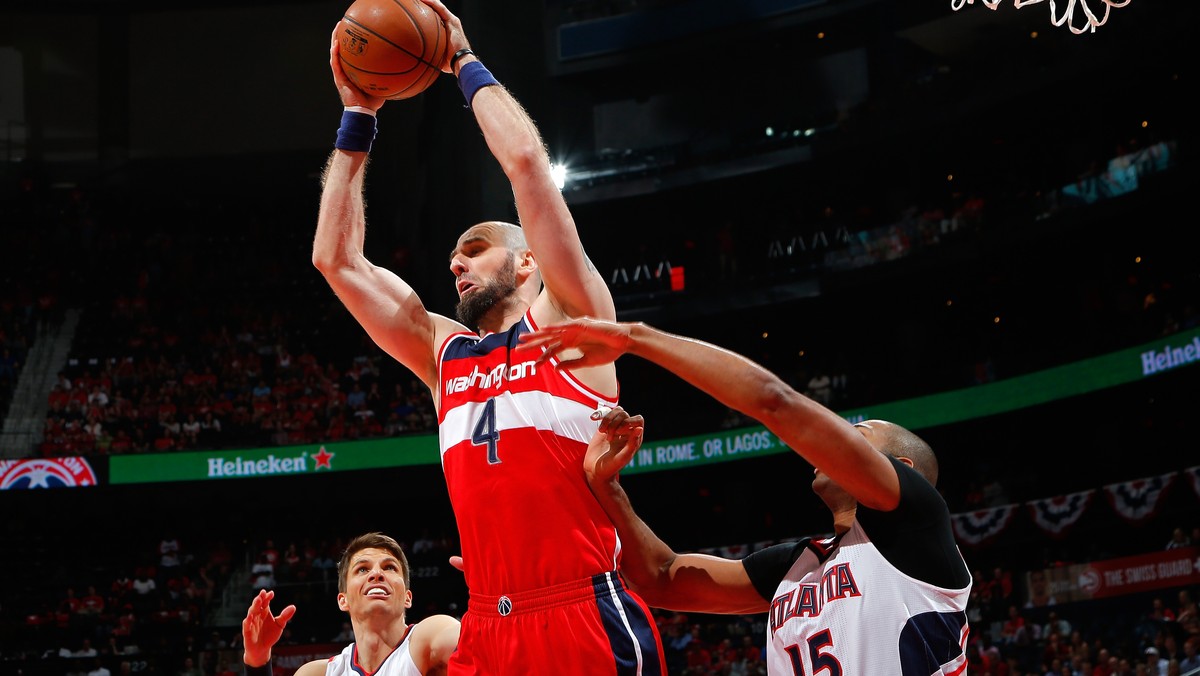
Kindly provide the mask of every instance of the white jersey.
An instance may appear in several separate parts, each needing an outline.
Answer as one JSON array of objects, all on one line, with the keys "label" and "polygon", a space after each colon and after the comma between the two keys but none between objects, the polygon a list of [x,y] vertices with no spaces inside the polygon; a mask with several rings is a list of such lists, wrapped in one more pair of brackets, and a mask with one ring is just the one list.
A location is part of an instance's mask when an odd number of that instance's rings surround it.
[{"label": "white jersey", "polygon": [[410,641],[415,625],[409,627],[404,639],[401,643],[384,661],[377,671],[372,673],[366,671],[358,664],[356,643],[350,643],[341,653],[330,658],[326,668],[326,676],[422,676],[422,672],[417,667],[411,655],[410,648]]},{"label": "white jersey", "polygon": [[[902,483],[902,506],[907,505],[907,529],[894,525],[886,513],[859,508],[860,515],[886,541],[891,560],[883,553],[857,519],[845,534],[825,540],[807,539],[762,550],[743,560],[761,594],[777,581],[772,599],[767,632],[767,673],[780,676],[923,676],[965,673],[968,626],[965,612],[972,580],[950,534],[949,514],[935,515],[929,508],[944,504],[926,481],[919,480],[928,490],[911,481],[916,474],[905,466],[900,472]],[[903,559],[910,570],[931,579],[962,581],[962,588],[945,588],[902,572],[893,561]],[[910,487],[911,502],[904,503],[905,490]]]}]

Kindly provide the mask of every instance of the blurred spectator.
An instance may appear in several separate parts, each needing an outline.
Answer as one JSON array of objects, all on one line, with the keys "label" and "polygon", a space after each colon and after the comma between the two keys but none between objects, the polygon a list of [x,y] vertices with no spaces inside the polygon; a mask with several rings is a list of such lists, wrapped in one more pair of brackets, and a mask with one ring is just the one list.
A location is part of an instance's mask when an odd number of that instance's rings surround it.
[{"label": "blurred spectator", "polygon": [[266,552],[261,552],[257,561],[251,567],[250,576],[251,574],[250,583],[253,590],[274,589],[276,585],[275,572],[275,566]]},{"label": "blurred spectator", "polygon": [[1192,545],[1192,542],[1182,527],[1177,527],[1173,529],[1172,536],[1166,545],[1165,549],[1169,550],[1171,549],[1188,547]]},{"label": "blurred spectator", "polygon": [[347,393],[345,402],[346,406],[352,410],[356,410],[366,405],[366,391],[363,390],[360,382],[354,381],[350,387],[350,391]]},{"label": "blurred spectator", "polygon": [[106,667],[100,657],[94,657],[92,664],[92,668],[86,672],[86,676],[111,676],[112,672]]},{"label": "blurred spectator", "polygon": [[302,581],[306,579],[308,570],[295,542],[289,542],[280,558],[279,577],[289,582]]},{"label": "blurred spectator", "polygon": [[99,616],[104,612],[106,603],[104,597],[98,593],[95,585],[87,585],[86,592],[80,599],[80,603],[77,612],[84,615],[93,616]]},{"label": "blurred spectator", "polygon": [[[1056,611],[1052,610],[1048,613],[1046,621],[1042,626],[1039,632],[1039,636],[1043,639],[1047,639],[1053,634],[1057,634],[1065,644],[1072,633],[1072,626],[1070,622],[1059,616]],[[1064,653],[1068,652],[1066,644],[1064,646]]]},{"label": "blurred spectator", "polygon": [[186,578],[189,583],[184,592],[188,599],[199,602],[205,605],[210,602],[214,591],[216,587],[214,580],[210,577],[209,566],[198,566],[196,575]]},{"label": "blurred spectator", "polygon": [[1013,601],[1013,589],[1012,572],[1004,568],[998,566],[993,569],[991,578],[987,583],[990,589],[990,594],[993,606],[998,609],[1007,608]]},{"label": "blurred spectator", "polygon": [[151,570],[143,565],[135,571],[135,578],[132,584],[134,595],[134,608],[140,611],[157,607],[158,595],[158,587]]},{"label": "blurred spectator", "polygon": [[74,587],[67,587],[64,591],[64,595],[59,604],[59,611],[69,616],[73,616],[74,614],[78,613],[81,606],[81,602],[76,593]]},{"label": "blurred spectator", "polygon": [[111,608],[119,608],[125,603],[129,601],[133,592],[133,581],[125,570],[121,570],[115,576],[110,586],[107,603]]},{"label": "blurred spectator", "polygon": [[183,445],[188,448],[193,448],[197,446],[200,440],[201,424],[194,412],[188,412],[185,421],[181,423],[180,428]]},{"label": "blurred spectator", "polygon": [[184,658],[182,667],[176,672],[176,676],[207,676],[204,672],[196,663],[195,659],[189,656]]},{"label": "blurred spectator", "polygon": [[1029,572],[1028,595],[1028,599],[1025,604],[1025,608],[1037,608],[1054,605],[1058,602],[1051,592],[1050,585],[1044,570],[1038,569]]},{"label": "blurred spectator", "polygon": [[272,538],[266,538],[259,553],[273,566],[279,566],[280,554]]},{"label": "blurred spectator", "polygon": [[1013,646],[1028,645],[1031,641],[1030,633],[1025,620],[1017,606],[1009,606],[1007,619],[1003,623],[1000,635],[1001,643],[1007,646]]},{"label": "blurred spectator", "polygon": [[1178,610],[1176,616],[1176,621],[1182,637],[1186,640],[1193,639],[1200,640],[1200,608],[1188,589],[1183,589],[1178,592]]},{"label": "blurred spectator", "polygon": [[324,585],[328,586],[336,577],[337,559],[341,557],[336,545],[331,545],[328,540],[321,540],[315,548],[310,567],[319,574]]},{"label": "blurred spectator", "polygon": [[92,658],[97,656],[98,652],[92,644],[91,639],[87,637],[85,637],[80,640],[78,648],[77,648],[70,653],[70,657],[81,658]]},{"label": "blurred spectator", "polygon": [[689,631],[691,638],[684,650],[687,668],[690,673],[707,674],[713,665],[713,652],[701,635],[702,627],[698,624],[693,624]]},{"label": "blurred spectator", "polygon": [[330,641],[334,643],[349,643],[355,640],[352,626],[350,622],[342,622],[341,629]]},{"label": "blurred spectator", "polygon": [[1166,676],[1169,660],[1161,655],[1159,650],[1154,646],[1150,646],[1145,649],[1144,654],[1146,671],[1149,676]]},{"label": "blurred spectator", "polygon": [[173,534],[168,534],[161,539],[158,545],[159,565],[161,569],[173,569],[179,567],[183,562],[182,546],[178,538]]},{"label": "blurred spectator", "polygon": [[1164,601],[1161,597],[1156,597],[1151,601],[1152,606],[1147,618],[1155,623],[1167,623],[1176,621],[1176,614]]},{"label": "blurred spectator", "polygon": [[663,640],[665,657],[669,673],[682,673],[688,666],[687,651],[693,637],[691,632],[687,631],[682,621],[672,621],[668,620],[663,633]]},{"label": "blurred spectator", "polygon": [[90,407],[94,407],[99,409],[103,409],[107,407],[110,400],[107,392],[103,389],[99,383],[94,383],[91,387],[91,389],[87,396],[87,403]]},{"label": "blurred spectator", "polygon": [[154,439],[153,446],[155,452],[169,452],[177,450],[179,447],[178,439],[179,429],[178,423],[170,424],[172,423],[163,420],[160,435]]},{"label": "blurred spectator", "polygon": [[220,419],[218,419],[213,411],[208,411],[204,413],[203,418],[200,423],[200,430],[197,436],[197,443],[203,446],[213,448],[217,448],[221,447],[221,434],[222,428]]},{"label": "blurred spectator", "polygon": [[830,376],[822,371],[818,371],[806,382],[805,392],[809,397],[826,406],[830,406],[832,402],[833,392],[832,380]]},{"label": "blurred spectator", "polygon": [[1185,639],[1183,643],[1183,656],[1179,663],[1181,673],[1190,673],[1200,669],[1200,637],[1191,636]]},{"label": "blurred spectator", "polygon": [[1160,634],[1160,639],[1156,646],[1159,649],[1161,658],[1168,660],[1178,660],[1183,655],[1181,646],[1174,631],[1165,631]]}]

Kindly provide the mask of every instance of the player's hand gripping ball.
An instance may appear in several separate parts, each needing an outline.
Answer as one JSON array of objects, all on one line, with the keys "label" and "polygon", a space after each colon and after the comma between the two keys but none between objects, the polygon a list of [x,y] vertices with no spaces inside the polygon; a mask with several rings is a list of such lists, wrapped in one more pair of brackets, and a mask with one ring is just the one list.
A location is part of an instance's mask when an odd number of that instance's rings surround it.
[{"label": "player's hand gripping ball", "polygon": [[433,9],[420,0],[355,0],[346,11],[338,26],[339,58],[346,76],[365,93],[392,100],[410,98],[426,90],[436,80],[448,58],[449,28]]}]

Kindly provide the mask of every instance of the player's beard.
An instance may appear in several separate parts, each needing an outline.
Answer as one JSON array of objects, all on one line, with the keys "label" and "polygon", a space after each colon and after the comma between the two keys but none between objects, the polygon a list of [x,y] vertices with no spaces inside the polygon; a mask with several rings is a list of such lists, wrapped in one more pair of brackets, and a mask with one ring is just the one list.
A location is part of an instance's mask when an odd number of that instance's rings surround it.
[{"label": "player's beard", "polygon": [[478,330],[481,319],[496,306],[503,302],[517,291],[514,259],[510,256],[489,282],[461,298],[456,308],[456,316],[459,322],[472,329]]}]

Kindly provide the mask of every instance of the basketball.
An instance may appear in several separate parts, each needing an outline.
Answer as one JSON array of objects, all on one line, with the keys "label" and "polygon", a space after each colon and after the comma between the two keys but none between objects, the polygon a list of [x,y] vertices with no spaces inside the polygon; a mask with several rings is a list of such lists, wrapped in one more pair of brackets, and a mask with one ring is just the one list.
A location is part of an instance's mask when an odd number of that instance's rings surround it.
[{"label": "basketball", "polygon": [[393,100],[413,97],[427,89],[437,78],[448,57],[449,30],[439,15],[421,0],[356,0],[347,9],[338,27],[339,38],[339,58],[346,76],[365,93]]}]

